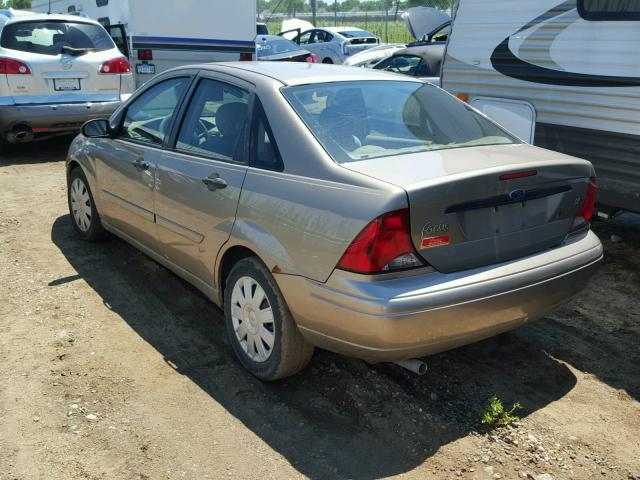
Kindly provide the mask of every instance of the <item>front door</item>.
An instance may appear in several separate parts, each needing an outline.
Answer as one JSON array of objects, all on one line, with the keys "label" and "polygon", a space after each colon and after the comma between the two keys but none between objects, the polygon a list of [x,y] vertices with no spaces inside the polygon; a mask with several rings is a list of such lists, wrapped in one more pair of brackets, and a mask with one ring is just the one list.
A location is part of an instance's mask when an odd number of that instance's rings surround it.
[{"label": "front door", "polygon": [[104,148],[97,154],[97,174],[104,220],[111,226],[132,239],[150,248],[155,249],[154,197],[153,192],[156,180],[158,158],[162,151],[163,142],[168,133],[178,105],[190,81],[190,77],[177,77],[158,83],[147,90],[132,102],[123,116],[123,122],[115,139],[102,144]]},{"label": "front door", "polygon": [[251,97],[250,88],[236,80],[231,83],[207,75],[200,79],[173,140],[174,150],[165,152],[158,160],[157,183],[155,202],[158,241],[161,251],[167,259],[190,274],[210,285],[214,284],[213,271],[216,256],[221,247],[228,239],[235,220],[236,211],[247,168],[245,162],[250,101]]}]

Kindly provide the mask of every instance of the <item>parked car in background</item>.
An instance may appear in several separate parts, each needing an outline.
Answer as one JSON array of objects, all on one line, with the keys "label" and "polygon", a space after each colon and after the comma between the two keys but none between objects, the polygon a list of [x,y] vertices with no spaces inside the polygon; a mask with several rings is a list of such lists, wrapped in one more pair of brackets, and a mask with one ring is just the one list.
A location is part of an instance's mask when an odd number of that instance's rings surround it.
[{"label": "parked car in background", "polygon": [[365,68],[370,68],[382,60],[392,55],[395,51],[406,48],[406,44],[382,44],[355,54],[347,58],[343,63],[344,65]]},{"label": "parked car in background", "polygon": [[0,10],[0,141],[13,143],[28,142],[43,137],[80,131],[80,125],[91,118],[108,118],[124,99],[128,98],[135,87],[129,62],[119,51],[111,38],[98,22],[76,16],[44,15],[12,10]]},{"label": "parked car in background", "polygon": [[[361,29],[353,27],[328,27],[324,28],[314,28],[307,30],[302,30],[299,28],[282,32],[278,34],[297,43],[309,51],[318,55],[322,63],[337,64],[341,64],[352,55],[379,45],[379,39],[371,33]],[[283,22],[283,28],[285,28],[286,22]]]},{"label": "parked car in background", "polygon": [[256,52],[257,60],[262,61],[287,61],[315,63],[319,61],[318,56],[301,47],[297,44],[280,36],[272,35],[258,35],[255,40],[256,46]]},{"label": "parked car in background", "polygon": [[442,44],[425,44],[406,48],[394,51],[392,55],[376,64],[372,68],[385,71],[407,75],[424,79],[436,85],[440,86],[440,74],[446,46]]},{"label": "parked car in background", "polygon": [[[384,44],[356,54],[348,58],[344,63],[345,65],[372,68],[383,60],[395,54],[400,50],[409,47],[418,47],[432,45],[442,45],[446,43],[451,26],[451,18],[446,12],[430,7],[414,7],[403,13],[403,18],[407,24],[407,27],[414,37],[416,41],[409,44]],[[440,65],[429,70],[438,73],[434,75],[430,73],[426,76],[433,81],[439,76]],[[403,66],[403,70],[411,67]],[[413,51],[408,55],[414,55]],[[439,52],[438,48],[434,52]]]},{"label": "parked car in background", "polygon": [[70,148],[67,163],[69,208],[76,231],[85,240],[97,240],[105,229],[122,237],[200,289],[224,310],[229,342],[242,364],[260,379],[273,380],[293,374],[308,364],[315,346],[375,362],[409,359],[434,353],[495,335],[541,317],[582,289],[602,260],[602,246],[589,227],[597,192],[593,169],[589,162],[525,144],[463,102],[427,82],[373,70],[286,62],[241,62],[176,69],[161,75],[142,87],[110,119],[88,122]]},{"label": "parked car in background", "polygon": [[82,2],[75,0],[32,0],[32,11],[43,13],[50,11],[63,13],[72,12],[98,20],[112,36],[124,55],[130,58],[137,87],[141,85],[156,74],[171,68],[187,64],[239,60],[250,61],[254,59],[255,51],[254,39],[257,33],[255,0],[235,0],[231,2],[204,0],[191,0],[179,6],[155,0],[90,0]]}]

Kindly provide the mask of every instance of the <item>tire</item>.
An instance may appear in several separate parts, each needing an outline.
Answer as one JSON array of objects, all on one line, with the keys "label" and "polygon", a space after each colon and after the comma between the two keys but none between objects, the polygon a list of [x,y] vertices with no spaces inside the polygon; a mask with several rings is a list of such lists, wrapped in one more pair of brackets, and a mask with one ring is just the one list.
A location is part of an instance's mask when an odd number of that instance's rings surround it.
[{"label": "tire", "polygon": [[334,63],[332,59],[330,58],[327,58],[323,59],[322,63],[325,64],[332,64]]},{"label": "tire", "polygon": [[[272,381],[293,375],[303,369],[311,359],[314,349],[301,335],[276,283],[268,269],[255,257],[248,257],[237,262],[232,268],[227,278],[224,296],[224,306],[225,322],[229,341],[236,355],[244,367],[257,378],[266,381]],[[251,291],[249,300],[244,297],[247,290]]]},{"label": "tire", "polygon": [[97,241],[105,237],[105,232],[95,205],[94,199],[87,180],[81,168],[77,167],[72,169],[68,176],[67,188],[69,210],[74,228],[81,238],[86,241],[91,242]]}]

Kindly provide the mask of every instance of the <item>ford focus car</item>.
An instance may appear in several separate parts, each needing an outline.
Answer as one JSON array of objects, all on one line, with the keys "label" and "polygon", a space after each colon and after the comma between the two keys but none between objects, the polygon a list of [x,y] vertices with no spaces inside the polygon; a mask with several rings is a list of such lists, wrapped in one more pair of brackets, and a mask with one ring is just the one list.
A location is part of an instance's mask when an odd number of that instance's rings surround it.
[{"label": "ford focus car", "polygon": [[428,355],[495,335],[541,317],[580,291],[596,270],[602,258],[602,246],[589,227],[598,188],[590,162],[527,145],[461,101],[425,81],[383,72],[306,63],[252,62],[185,67],[162,74],[144,86],[108,120],[91,120],[71,145],[67,163],[69,208],[76,231],[84,240],[96,240],[109,230],[196,286],[223,309],[229,340],[241,363],[260,379],[273,380],[293,374],[308,364],[315,346],[374,362],[397,361]]}]

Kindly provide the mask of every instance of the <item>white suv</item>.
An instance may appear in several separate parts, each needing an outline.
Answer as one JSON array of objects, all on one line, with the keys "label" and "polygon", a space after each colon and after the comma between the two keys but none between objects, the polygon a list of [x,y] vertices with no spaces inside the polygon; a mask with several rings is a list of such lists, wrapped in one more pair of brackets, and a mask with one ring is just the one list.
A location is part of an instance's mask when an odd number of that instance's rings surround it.
[{"label": "white suv", "polygon": [[29,12],[9,10],[0,10],[0,142],[7,141],[11,143],[27,142],[41,137],[76,132],[84,122],[90,119],[108,117],[134,90],[134,82],[129,62],[120,52],[104,28],[97,22],[77,16],[36,14]]}]

